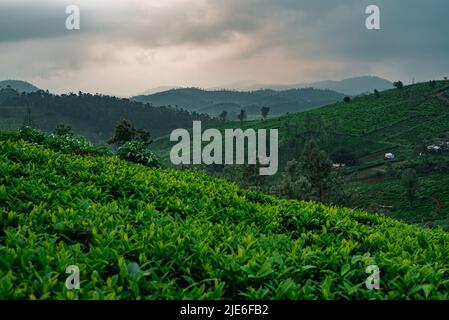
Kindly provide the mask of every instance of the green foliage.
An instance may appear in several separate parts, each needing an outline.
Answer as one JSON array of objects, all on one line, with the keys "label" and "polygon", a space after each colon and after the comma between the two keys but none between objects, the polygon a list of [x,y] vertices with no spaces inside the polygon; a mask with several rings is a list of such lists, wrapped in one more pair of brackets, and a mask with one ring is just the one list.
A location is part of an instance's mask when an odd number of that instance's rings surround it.
[{"label": "green foliage", "polygon": [[222,111],[219,116],[220,120],[223,121],[227,121],[228,116],[228,112],[226,111]]},{"label": "green foliage", "polygon": [[145,129],[136,129],[130,121],[126,119],[122,119],[115,124],[115,130],[112,137],[108,140],[108,144],[115,144],[119,146],[131,141],[138,141],[147,146],[149,146],[152,142],[149,131]]},{"label": "green foliage", "polygon": [[358,200],[357,194],[357,190],[353,188],[349,188],[342,177],[332,171],[332,163],[324,152],[318,148],[318,146],[314,140],[310,140],[304,148],[301,163],[294,160],[288,162],[281,181],[281,192],[290,199],[313,200],[331,204],[351,206],[355,206]]},{"label": "green foliage", "polygon": [[60,123],[54,130],[54,134],[60,136],[69,135],[73,135],[71,126],[68,125],[64,123]]},{"label": "green foliage", "polygon": [[[443,203],[442,212],[449,212],[448,170],[449,154],[426,156],[418,156],[427,151],[427,146],[439,141],[449,141],[449,113],[448,102],[443,99],[441,93],[448,92],[449,81],[436,81],[436,88],[430,87],[427,82],[404,86],[402,90],[393,89],[380,92],[379,96],[371,95],[353,98],[349,104],[341,102],[310,111],[292,114],[283,117],[267,119],[263,121],[229,122],[222,125],[221,130],[226,128],[279,129],[279,174],[266,180],[264,190],[279,189],[283,173],[288,162],[293,159],[299,159],[305,144],[312,137],[326,153],[330,155],[334,162],[339,163],[347,157],[349,162],[346,167],[336,170],[350,185],[361,193],[360,207],[370,211],[385,211],[391,216],[415,223],[437,219],[441,221],[443,214],[433,219],[434,202],[431,197],[435,194],[441,195]],[[426,182],[426,189],[422,184],[418,191],[412,210],[404,194],[399,172],[406,168],[414,168],[420,177],[420,183]],[[161,158],[168,159],[169,145],[160,139],[152,148]],[[397,157],[392,164],[398,174],[394,174],[383,159],[386,152],[393,152]]]},{"label": "green foliage", "polygon": [[287,162],[286,171],[283,176],[281,183],[281,187],[282,193],[290,199],[312,200],[314,196],[314,191],[310,182],[305,176],[301,175],[300,164],[295,160]]},{"label": "green foliage", "polygon": [[31,92],[22,94],[12,89],[0,89],[0,130],[17,130],[23,124],[37,128],[49,133],[53,132],[55,127],[62,121],[73,128],[74,132],[81,134],[96,143],[105,143],[108,137],[112,136],[114,126],[118,119],[125,118],[130,120],[137,128],[151,128],[152,136],[161,136],[170,133],[173,129],[190,127],[195,119],[207,123],[213,122],[210,116],[203,114],[181,110],[159,104],[155,106],[125,99],[97,94],[81,93],[83,92],[57,95],[42,91]]},{"label": "green foliage", "polygon": [[271,107],[270,114],[273,116],[283,115],[289,112],[300,112],[339,101],[345,96],[338,92],[330,90],[324,90],[313,88],[307,88],[283,90],[279,90],[263,89],[252,91],[218,90],[204,90],[196,88],[180,88],[144,96],[139,96],[132,98],[138,101],[151,103],[153,105],[172,105],[190,111],[194,111],[208,114],[217,118],[223,110],[228,111],[228,119],[237,119],[239,112],[243,109],[247,114],[249,118],[259,118],[262,105],[263,106],[269,105]]},{"label": "green foliage", "polygon": [[246,111],[242,109],[239,114],[238,117],[239,121],[241,121],[241,122],[246,120],[247,116],[247,115]]},{"label": "green foliage", "polygon": [[[302,202],[281,200],[258,193],[241,190],[236,185],[196,172],[149,168],[128,163],[114,157],[83,157],[62,154],[21,141],[0,141],[0,299],[449,299],[448,269],[449,235],[441,230],[429,230],[358,211]],[[381,272],[381,290],[365,289],[366,266],[377,264]],[[69,291],[65,288],[66,269],[70,264],[80,267],[81,290]]]},{"label": "green foliage", "polygon": [[156,156],[148,147],[144,142],[140,141],[129,141],[124,144],[117,149],[117,154],[121,159],[140,164],[150,167],[154,167],[160,165]]},{"label": "green foliage", "polygon": [[402,89],[404,86],[402,81],[397,81],[393,83],[394,86],[399,89]]},{"label": "green foliage", "polygon": [[266,106],[263,106],[261,109],[261,114],[263,119],[266,119],[270,111],[270,108]]},{"label": "green foliage", "polygon": [[48,137],[49,136],[45,133],[41,131],[32,128],[28,126],[23,126],[19,129],[18,134],[19,138],[32,143],[41,144],[45,143]]},{"label": "green foliage", "polygon": [[65,153],[81,155],[93,155],[100,156],[113,154],[110,150],[105,147],[92,145],[92,143],[82,136],[75,136],[68,134],[62,136],[53,134],[49,135],[43,132],[24,125],[19,131],[18,136],[19,138],[32,143]]},{"label": "green foliage", "polygon": [[403,172],[403,173],[401,177],[401,181],[404,188],[405,189],[406,197],[409,202],[410,206],[412,206],[415,199],[416,193],[418,186],[418,178],[416,173],[417,172],[412,169],[408,169]]},{"label": "green foliage", "polygon": [[323,201],[325,194],[325,186],[326,180],[329,176],[331,172],[332,168],[332,163],[324,151],[320,150],[318,146],[314,140],[310,140],[305,146],[303,151],[300,170],[302,174],[309,180],[311,185],[313,189],[317,195],[319,201]]}]

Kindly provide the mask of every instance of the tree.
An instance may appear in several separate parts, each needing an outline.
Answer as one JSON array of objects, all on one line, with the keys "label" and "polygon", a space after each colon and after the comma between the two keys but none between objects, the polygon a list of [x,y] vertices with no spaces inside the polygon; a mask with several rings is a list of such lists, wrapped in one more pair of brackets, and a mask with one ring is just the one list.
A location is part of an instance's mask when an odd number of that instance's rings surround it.
[{"label": "tree", "polygon": [[285,172],[283,175],[281,183],[281,190],[284,195],[291,199],[299,199],[308,201],[313,199],[314,194],[311,183],[309,181],[306,177],[301,175],[300,168],[300,164],[296,160],[292,160],[287,163]]},{"label": "tree", "polygon": [[407,200],[409,203],[410,207],[412,207],[415,199],[416,197],[416,192],[418,188],[418,178],[415,170],[411,169],[408,169],[403,172],[401,179],[402,186],[404,187],[406,195]]},{"label": "tree", "polygon": [[437,84],[438,83],[434,80],[430,80],[429,82],[429,86],[432,88],[436,88]]},{"label": "tree", "polygon": [[149,146],[152,142],[150,138],[150,132],[145,129],[136,129],[133,125],[130,120],[122,119],[117,122],[115,126],[115,130],[112,137],[108,140],[108,144],[115,144],[121,146],[126,143],[132,141],[137,141],[142,142],[145,146]]},{"label": "tree", "polygon": [[246,120],[247,116],[246,111],[242,109],[239,114],[238,117],[238,119],[242,122]]},{"label": "tree", "polygon": [[301,162],[294,160],[288,162],[281,181],[281,190],[284,195],[291,199],[310,200],[319,201],[331,204],[350,206],[354,206],[358,204],[358,193],[356,189],[349,187],[345,182],[344,178],[337,173],[332,171],[332,163],[324,151],[321,151],[314,140],[310,140],[304,148]]},{"label": "tree", "polygon": [[402,81],[397,81],[393,83],[394,87],[399,88],[397,89],[402,89],[403,87],[404,86]]},{"label": "tree", "polygon": [[219,116],[219,118],[223,121],[227,121],[228,113],[227,111],[223,111]]},{"label": "tree", "polygon": [[54,130],[54,134],[59,136],[72,135],[72,130],[71,126],[70,126],[66,124],[61,122],[56,126]]},{"label": "tree", "polygon": [[266,119],[269,113],[270,109],[269,107],[265,106],[264,105],[261,109],[261,114],[264,120],[265,119]]},{"label": "tree", "polygon": [[315,140],[312,139],[305,145],[302,156],[301,170],[303,174],[310,182],[314,191],[316,192],[319,201],[323,201],[324,194],[325,190],[325,181],[328,177],[331,172],[332,168],[332,163],[328,156],[324,153],[326,152],[320,150]]},{"label": "tree", "polygon": [[345,96],[343,100],[345,103],[349,103],[351,100],[351,98],[349,96]]},{"label": "tree", "polygon": [[380,92],[376,89],[375,88],[374,93],[375,97],[380,97]]}]

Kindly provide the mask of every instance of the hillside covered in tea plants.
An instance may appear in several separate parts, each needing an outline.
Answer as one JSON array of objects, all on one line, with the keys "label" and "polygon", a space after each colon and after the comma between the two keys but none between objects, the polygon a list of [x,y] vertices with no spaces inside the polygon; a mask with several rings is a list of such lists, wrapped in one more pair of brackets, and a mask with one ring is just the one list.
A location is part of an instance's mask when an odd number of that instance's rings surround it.
[{"label": "hillside covered in tea plants", "polygon": [[[321,204],[284,200],[254,192],[242,190],[238,186],[196,171],[150,168],[124,161],[110,155],[92,156],[93,152],[74,154],[67,149],[51,150],[52,145],[31,144],[20,139],[14,134],[3,133],[0,137],[0,299],[312,299],[404,299],[449,298],[449,235],[439,229],[425,229],[380,216],[349,209],[325,206]],[[381,273],[380,290],[370,290],[365,287],[366,267],[377,264]],[[66,269],[71,264],[80,268],[80,290],[66,290]]]},{"label": "hillside covered in tea plants", "polygon": [[[383,212],[387,215],[413,223],[448,226],[449,202],[449,152],[435,153],[428,152],[427,147],[436,143],[449,142],[449,81],[430,81],[353,98],[313,110],[265,120],[237,122],[228,122],[220,126],[221,131],[228,128],[256,129],[279,129],[279,172],[273,179],[267,179],[262,187],[267,192],[282,196],[279,186],[288,161],[300,160],[304,146],[310,139],[314,139],[334,163],[345,165],[334,170],[338,174],[343,177],[349,186],[357,190],[359,200],[357,206],[371,212]],[[411,206],[407,200],[401,178],[403,172],[410,169],[416,171],[418,183],[414,202]],[[171,145],[167,136],[156,140],[152,147],[162,159],[168,159]],[[393,153],[395,158],[391,160],[384,160],[385,153]],[[217,171],[218,175],[222,175],[220,166]],[[245,179],[239,176],[236,181]]]}]

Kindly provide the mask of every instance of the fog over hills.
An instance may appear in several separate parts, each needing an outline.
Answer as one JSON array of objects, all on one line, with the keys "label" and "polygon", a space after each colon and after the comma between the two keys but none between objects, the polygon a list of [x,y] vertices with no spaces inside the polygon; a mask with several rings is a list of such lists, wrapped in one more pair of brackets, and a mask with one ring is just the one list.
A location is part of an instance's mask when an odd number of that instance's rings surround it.
[{"label": "fog over hills", "polygon": [[[225,85],[206,88],[206,90],[214,90],[212,91],[223,90],[253,91],[263,89],[282,90],[308,88],[325,89],[332,90],[347,95],[357,95],[371,92],[375,89],[381,91],[392,88],[392,82],[377,76],[360,76],[358,77],[353,77],[341,80],[326,80],[308,83],[286,84],[254,84],[244,81],[231,83]],[[139,95],[148,95],[166,91],[173,89],[177,89],[182,88],[179,86],[161,86],[149,89]]]},{"label": "fog over hills", "polygon": [[330,90],[307,88],[277,91],[269,89],[253,91],[217,90],[204,90],[196,88],[185,88],[181,89],[174,89],[150,95],[143,95],[134,97],[133,100],[144,103],[149,103],[155,106],[175,106],[193,112],[206,113],[215,117],[226,111],[228,115],[228,120],[236,120],[238,114],[243,109],[249,118],[259,117],[260,113],[261,107],[265,106],[270,108],[269,115],[274,116],[303,111],[312,109],[342,100],[344,96],[343,94]]}]

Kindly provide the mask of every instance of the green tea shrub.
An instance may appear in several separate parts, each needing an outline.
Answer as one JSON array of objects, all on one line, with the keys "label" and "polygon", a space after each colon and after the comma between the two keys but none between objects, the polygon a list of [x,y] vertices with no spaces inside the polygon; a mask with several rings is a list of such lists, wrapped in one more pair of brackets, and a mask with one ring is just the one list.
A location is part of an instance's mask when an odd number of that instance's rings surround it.
[{"label": "green tea shrub", "polygon": [[[166,168],[149,168],[124,161],[116,157],[85,157],[57,152],[25,142],[0,139],[0,299],[237,299],[449,299],[449,234],[439,229],[426,229],[394,220],[384,216],[310,202],[284,200],[240,189],[237,185],[190,170],[173,170]],[[64,284],[67,278],[66,267],[77,265],[80,271],[80,290],[68,290]],[[377,265],[380,271],[380,289],[372,290],[366,287],[367,267]]]},{"label": "green tea shrub", "polygon": [[48,134],[28,126],[23,126],[19,131],[18,137],[28,142],[49,148],[53,150],[69,154],[103,156],[112,155],[112,152],[106,146],[97,146],[93,144],[85,138],[81,136],[75,136],[71,134],[60,135],[56,134]]},{"label": "green tea shrub", "polygon": [[20,138],[28,142],[34,143],[37,144],[42,144],[45,142],[47,138],[47,134],[41,131],[35,129],[29,126],[22,126],[19,130],[19,138]]},{"label": "green tea shrub", "polygon": [[117,149],[117,154],[121,159],[140,164],[150,167],[155,167],[159,165],[159,162],[156,156],[148,147],[144,142],[138,141],[129,141],[124,144]]}]

